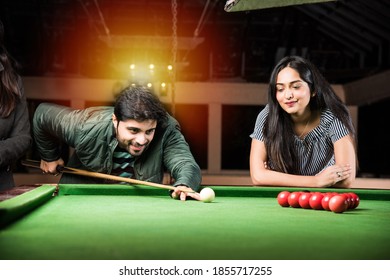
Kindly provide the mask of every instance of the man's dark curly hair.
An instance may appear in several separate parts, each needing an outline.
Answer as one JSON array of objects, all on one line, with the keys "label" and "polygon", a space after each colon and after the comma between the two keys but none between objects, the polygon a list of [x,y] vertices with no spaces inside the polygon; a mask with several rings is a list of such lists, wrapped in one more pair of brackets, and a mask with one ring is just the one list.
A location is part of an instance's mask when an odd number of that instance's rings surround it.
[{"label": "man's dark curly hair", "polygon": [[126,88],[121,92],[116,101],[114,111],[115,115],[119,121],[134,120],[139,121],[152,120],[156,120],[159,124],[163,123],[167,120],[168,116],[167,112],[158,98],[148,89],[144,87],[137,87],[131,86]]}]

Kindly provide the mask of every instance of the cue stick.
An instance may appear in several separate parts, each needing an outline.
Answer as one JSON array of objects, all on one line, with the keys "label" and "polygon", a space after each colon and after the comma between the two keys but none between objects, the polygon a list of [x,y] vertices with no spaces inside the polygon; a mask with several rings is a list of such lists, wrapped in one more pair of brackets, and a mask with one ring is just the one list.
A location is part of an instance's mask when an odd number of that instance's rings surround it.
[{"label": "cue stick", "polygon": [[[76,175],[92,177],[111,180],[130,183],[135,184],[139,184],[149,186],[166,189],[175,191],[176,187],[151,182],[143,181],[135,179],[127,178],[113,175],[94,172],[63,166],[57,166],[57,171],[60,173],[67,173]],[[22,160],[22,164],[26,166],[31,167],[40,168],[40,162],[31,160]],[[182,190],[186,192],[194,193],[196,191],[188,191]]]}]

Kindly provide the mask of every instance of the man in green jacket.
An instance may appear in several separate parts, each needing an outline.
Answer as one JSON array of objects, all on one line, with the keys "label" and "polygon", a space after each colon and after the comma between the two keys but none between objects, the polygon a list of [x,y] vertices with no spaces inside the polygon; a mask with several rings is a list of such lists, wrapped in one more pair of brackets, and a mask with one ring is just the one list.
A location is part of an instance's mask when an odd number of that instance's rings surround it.
[{"label": "man in green jacket", "polygon": [[[45,103],[40,104],[36,110],[33,120],[33,133],[36,145],[41,158],[41,168],[43,172],[58,175],[57,166],[63,166],[64,162],[61,156],[61,144],[63,143],[75,149],[66,166],[90,171],[126,177],[130,177],[140,180],[162,184],[165,170],[172,176],[176,190],[171,193],[172,197],[184,200],[189,196],[199,200],[199,193],[186,192],[190,189],[198,191],[201,181],[201,171],[193,156],[176,120],[168,114],[157,97],[144,87],[128,87],[122,91],[117,100],[114,107],[93,107],[82,110],[74,110],[67,107]],[[109,183],[101,179],[63,173],[59,183]]]}]

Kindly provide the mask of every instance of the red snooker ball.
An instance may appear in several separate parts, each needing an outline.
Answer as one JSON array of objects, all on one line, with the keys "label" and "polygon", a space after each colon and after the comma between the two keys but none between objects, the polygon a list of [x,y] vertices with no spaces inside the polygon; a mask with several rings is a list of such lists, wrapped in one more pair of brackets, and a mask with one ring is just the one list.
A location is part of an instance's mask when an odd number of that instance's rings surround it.
[{"label": "red snooker ball", "polygon": [[348,203],[346,198],[342,195],[334,195],[329,201],[329,207],[332,212],[337,213],[341,213],[347,210],[348,206]]},{"label": "red snooker ball", "polygon": [[280,206],[281,205],[283,207],[288,207],[291,205],[288,202],[288,198],[290,194],[290,192],[288,191],[283,191],[279,193],[277,197],[277,200]]},{"label": "red snooker ball", "polygon": [[348,209],[349,207],[349,209],[353,209],[355,203],[355,199],[353,195],[351,194],[353,193],[347,193],[348,197],[349,195],[349,199],[350,201]]},{"label": "red snooker ball", "polygon": [[357,208],[358,204],[359,206],[360,200],[359,196],[355,193],[349,193],[351,197],[351,198],[354,202],[352,206],[349,208],[353,209]]},{"label": "red snooker ball", "polygon": [[344,196],[347,202],[347,209],[350,209],[352,204],[351,198],[349,194],[347,193],[342,193],[338,194]]},{"label": "red snooker ball", "polygon": [[298,208],[300,207],[299,202],[299,198],[301,194],[300,192],[292,192],[288,197],[288,202],[290,206],[294,208]]},{"label": "red snooker ball", "polygon": [[298,202],[299,200],[299,205],[302,207],[300,208],[309,209],[311,208],[310,205],[309,201],[311,196],[313,195],[309,192],[303,192],[300,196]]},{"label": "red snooker ball", "polygon": [[326,193],[323,198],[321,202],[321,205],[324,210],[330,211],[329,205],[329,201],[334,195],[331,193]]},{"label": "red snooker ball", "polygon": [[311,208],[317,210],[323,210],[322,204],[322,200],[324,197],[325,196],[321,193],[315,193],[310,197],[309,202]]}]

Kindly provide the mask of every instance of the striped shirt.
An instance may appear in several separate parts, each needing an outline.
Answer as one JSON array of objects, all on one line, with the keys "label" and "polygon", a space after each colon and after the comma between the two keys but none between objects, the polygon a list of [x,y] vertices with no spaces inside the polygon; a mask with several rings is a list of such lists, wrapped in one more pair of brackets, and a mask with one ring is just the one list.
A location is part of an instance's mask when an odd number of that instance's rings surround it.
[{"label": "striped shirt", "polygon": [[113,157],[113,167],[111,173],[113,175],[114,175],[127,178],[134,178],[134,160],[135,158],[131,156],[131,154],[127,151],[118,147],[114,150]]},{"label": "striped shirt", "polygon": [[[333,145],[336,141],[349,134],[348,130],[340,120],[328,109],[326,109],[321,114],[319,125],[312,130],[302,139],[295,135],[294,139],[295,143],[296,152],[298,159],[297,166],[299,175],[315,175],[317,174],[327,167],[335,164],[334,149]],[[264,141],[263,129],[266,118],[267,118],[269,109],[267,105],[257,116],[255,127],[253,133],[249,136],[260,141]],[[272,169],[272,162],[267,162],[268,166]]]}]

